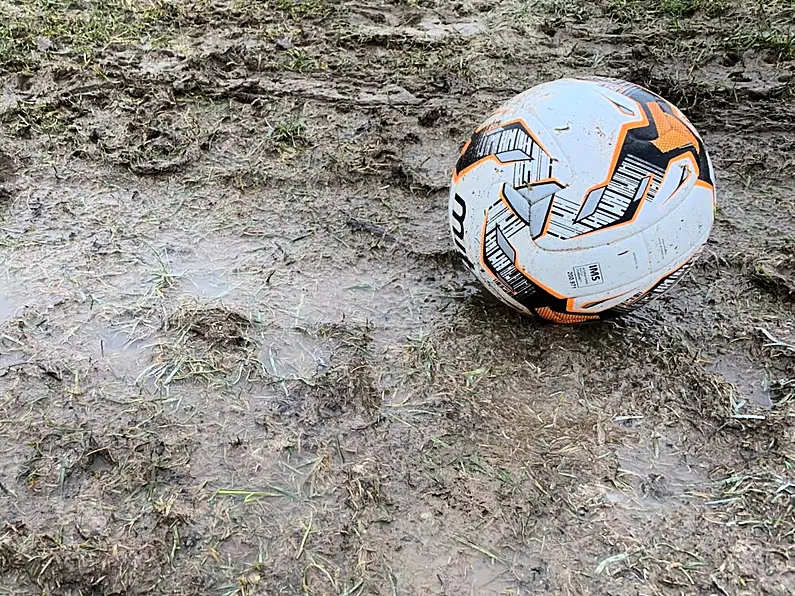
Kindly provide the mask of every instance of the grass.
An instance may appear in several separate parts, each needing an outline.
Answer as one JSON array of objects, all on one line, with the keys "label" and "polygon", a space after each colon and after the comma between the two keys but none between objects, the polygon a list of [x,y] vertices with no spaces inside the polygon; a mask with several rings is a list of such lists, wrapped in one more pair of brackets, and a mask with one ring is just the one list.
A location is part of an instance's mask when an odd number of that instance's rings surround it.
[{"label": "grass", "polygon": [[639,35],[659,34],[660,29],[701,39],[701,45],[710,45],[714,50],[720,48],[739,51],[751,49],[770,52],[774,60],[785,61],[795,59],[795,30],[792,23],[792,8],[788,0],[775,0],[771,2],[753,4],[733,2],[729,0],[664,0],[658,3],[647,3],[640,0],[611,0],[604,4],[604,13],[612,20]]},{"label": "grass", "polygon": [[50,137],[57,137],[65,133],[71,119],[67,111],[59,106],[49,102],[20,101],[15,107],[0,113],[0,123],[4,124],[12,135],[23,138],[29,138],[36,135],[42,135]]},{"label": "grass", "polygon": [[791,540],[795,535],[795,516],[791,504],[795,494],[795,469],[790,462],[777,470],[766,469],[762,466],[739,471],[733,470],[716,482],[716,491],[708,505],[721,514],[726,523],[754,530],[761,529],[773,539]]},{"label": "grass", "polygon": [[327,0],[277,0],[267,3],[276,11],[292,19],[299,19],[309,17],[316,19],[321,19],[326,18],[336,13],[339,9],[336,4]]},{"label": "grass", "polygon": [[280,149],[297,149],[308,146],[310,142],[306,123],[302,116],[298,115],[293,115],[285,119],[277,122],[270,126],[270,130],[268,134],[269,139]]},{"label": "grass", "polygon": [[730,39],[740,47],[757,50],[765,50],[771,52],[776,60],[786,61],[795,59],[795,26],[791,23],[775,23],[768,27],[752,28],[742,28]]},{"label": "grass", "polygon": [[302,73],[306,72],[328,70],[328,65],[322,61],[312,56],[305,51],[299,48],[289,49],[285,54],[286,58],[282,63],[287,70]]},{"label": "grass", "polygon": [[544,8],[540,13],[545,16],[538,22],[539,12],[534,5],[527,3],[517,3],[515,8],[508,10],[507,16],[511,17],[511,27],[519,33],[526,35],[532,34],[536,27],[546,34],[552,36],[567,23],[580,24],[587,22],[597,14],[597,6],[595,2],[584,0],[547,0],[540,5]]},{"label": "grass", "polygon": [[773,395],[773,400],[777,407],[787,404],[791,404],[795,399],[795,379],[791,378],[777,379],[770,383],[770,389]]},{"label": "grass", "polygon": [[155,257],[155,264],[150,267],[150,277],[149,281],[151,287],[147,294],[140,299],[139,305],[143,305],[152,299],[162,297],[165,290],[174,286],[176,282],[183,274],[179,272],[174,271],[167,252],[160,252],[150,245],[148,247]]},{"label": "grass", "polygon": [[[113,47],[146,44],[156,48],[166,48],[181,31],[211,20],[227,20],[248,23],[253,27],[276,24],[281,28],[306,22],[310,24],[344,12],[337,4],[321,0],[270,0],[254,3],[235,0],[222,10],[205,0],[182,2],[178,0],[33,0],[23,3],[0,0],[0,13],[8,15],[0,25],[0,70],[16,71],[32,69],[66,56],[81,67],[91,66]],[[301,71],[309,67],[318,68],[320,64],[293,56],[287,64],[288,68]]]},{"label": "grass", "polygon": [[214,494],[213,499],[224,496],[229,497],[242,498],[244,503],[251,503],[263,498],[272,497],[288,497],[294,499],[298,496],[284,488],[277,486],[273,486],[265,490],[229,489],[218,489]]},{"label": "grass", "polygon": [[47,59],[51,52],[70,55],[80,64],[87,65],[94,61],[99,54],[112,44],[125,45],[141,43],[142,39],[157,45],[165,43],[175,31],[174,23],[180,14],[180,4],[163,0],[86,0],[80,3],[73,0],[36,0],[16,5],[13,9],[11,3],[4,0],[0,4],[0,8],[5,8],[9,17],[0,24],[0,69],[17,70],[34,67]]},{"label": "grass", "polygon": [[731,6],[731,0],[663,0],[660,4],[660,8],[662,12],[670,16],[679,18],[684,17],[689,17],[701,12],[706,16],[713,18],[725,15]]},{"label": "grass", "polygon": [[157,354],[154,361],[140,372],[135,382],[140,386],[151,385],[164,391],[172,384],[185,381],[197,381],[208,386],[233,386],[253,374],[257,374],[261,367],[255,344],[250,335],[252,323],[247,317],[223,307],[210,307],[182,304],[165,321],[164,330],[166,337],[156,343]]},{"label": "grass", "polygon": [[430,380],[439,371],[439,361],[436,349],[433,342],[429,336],[425,334],[421,334],[415,337],[411,338],[405,348],[405,352],[406,358],[410,365],[420,371]]},{"label": "grass", "polygon": [[605,6],[605,12],[619,22],[628,23],[643,21],[656,17],[667,17],[676,19],[692,17],[700,13],[707,17],[714,18],[725,15],[732,6],[730,0],[663,0],[658,3],[645,3],[639,0],[610,0]]}]

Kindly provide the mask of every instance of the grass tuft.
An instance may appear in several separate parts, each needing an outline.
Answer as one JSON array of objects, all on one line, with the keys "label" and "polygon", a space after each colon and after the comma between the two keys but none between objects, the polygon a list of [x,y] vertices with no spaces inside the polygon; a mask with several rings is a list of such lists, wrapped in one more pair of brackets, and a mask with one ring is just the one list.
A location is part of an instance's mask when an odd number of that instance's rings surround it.
[{"label": "grass tuft", "polygon": [[305,120],[300,115],[294,115],[286,119],[278,122],[272,125],[269,133],[269,137],[274,144],[279,148],[284,149],[296,149],[308,146],[310,143],[308,132]]}]

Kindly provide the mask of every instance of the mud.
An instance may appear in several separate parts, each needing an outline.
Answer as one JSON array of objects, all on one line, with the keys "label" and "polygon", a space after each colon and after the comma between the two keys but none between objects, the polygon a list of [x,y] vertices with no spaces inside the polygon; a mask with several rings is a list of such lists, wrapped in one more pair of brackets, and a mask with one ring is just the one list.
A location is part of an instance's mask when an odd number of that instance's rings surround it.
[{"label": "mud", "polygon": [[[12,594],[608,594],[793,594],[795,341],[793,289],[795,99],[791,1],[752,5],[724,0],[559,2],[417,1],[353,4],[319,0],[110,2],[5,2],[0,33],[0,504],[0,592]],[[557,327],[521,318],[486,295],[457,261],[447,234],[447,187],[457,149],[488,112],[515,93],[552,77],[596,74],[622,77],[646,85],[679,104],[701,130],[716,165],[719,203],[715,231],[702,260],[669,296],[625,319],[577,328]]]}]

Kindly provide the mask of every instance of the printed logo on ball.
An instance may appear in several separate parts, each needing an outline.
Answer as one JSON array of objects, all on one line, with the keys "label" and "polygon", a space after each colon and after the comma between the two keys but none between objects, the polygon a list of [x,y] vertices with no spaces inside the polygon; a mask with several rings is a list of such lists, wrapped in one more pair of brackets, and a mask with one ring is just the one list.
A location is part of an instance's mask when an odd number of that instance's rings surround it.
[{"label": "printed logo on ball", "polygon": [[593,286],[602,284],[604,282],[599,262],[577,267],[568,272],[569,282],[572,288],[579,288]]}]

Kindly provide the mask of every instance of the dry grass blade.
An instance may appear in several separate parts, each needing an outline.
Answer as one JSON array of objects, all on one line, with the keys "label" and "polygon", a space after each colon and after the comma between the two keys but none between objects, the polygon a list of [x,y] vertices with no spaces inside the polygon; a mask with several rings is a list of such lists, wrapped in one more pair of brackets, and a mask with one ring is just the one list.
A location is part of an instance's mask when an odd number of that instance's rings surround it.
[{"label": "dry grass blade", "polygon": [[774,347],[782,349],[787,352],[795,354],[795,344],[791,344],[780,340],[775,337],[768,331],[763,328],[757,328],[758,331],[770,342],[765,345],[768,347]]},{"label": "dry grass blade", "polygon": [[250,503],[263,498],[286,497],[294,500],[298,500],[298,495],[287,489],[273,484],[266,489],[260,490],[234,489],[225,488],[216,490],[211,500],[222,496],[242,498],[244,503]]},{"label": "dry grass blade", "polygon": [[508,560],[500,553],[496,551],[477,544],[464,536],[457,536],[456,540],[461,544],[480,553],[492,561],[504,564],[508,564]]}]

